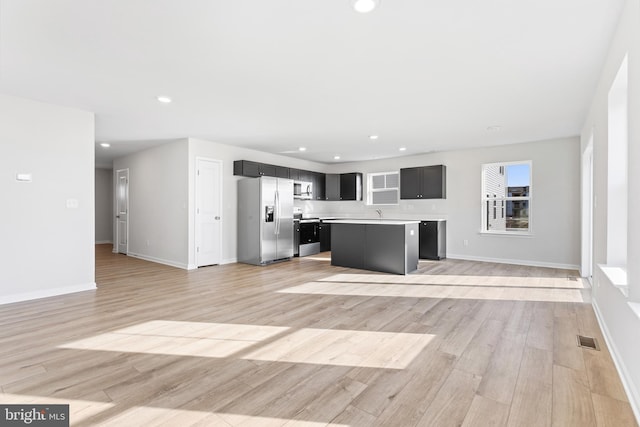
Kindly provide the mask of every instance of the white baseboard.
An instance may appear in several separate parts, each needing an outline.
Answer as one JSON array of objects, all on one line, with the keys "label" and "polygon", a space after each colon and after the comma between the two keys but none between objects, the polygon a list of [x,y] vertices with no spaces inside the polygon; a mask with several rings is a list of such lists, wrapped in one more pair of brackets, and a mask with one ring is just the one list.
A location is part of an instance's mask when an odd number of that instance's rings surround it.
[{"label": "white baseboard", "polygon": [[451,254],[447,253],[447,258],[453,259],[475,261],[497,263],[507,264],[528,266],[553,268],[573,270],[578,270],[580,266],[576,265],[555,263],[544,262],[540,261],[522,260],[513,259],[493,258]]},{"label": "white baseboard", "polygon": [[637,421],[640,420],[640,392],[635,386],[633,382],[629,380],[631,378],[616,346],[611,336],[607,326],[603,319],[601,312],[597,304],[596,299],[593,299],[592,304],[599,325],[603,333],[604,338],[608,347],[626,393],[629,398],[629,402]]},{"label": "white baseboard", "polygon": [[96,290],[96,285],[94,281],[93,283],[86,284],[62,287],[35,291],[18,294],[9,295],[0,297],[0,305],[32,300],[73,293],[87,291]]},{"label": "white baseboard", "polygon": [[114,243],[110,240],[105,240],[101,241],[95,241],[95,244],[110,244]]},{"label": "white baseboard", "polygon": [[237,263],[237,258],[229,258],[231,259],[226,259],[221,261],[220,265],[230,264],[235,263]]},{"label": "white baseboard", "polygon": [[189,265],[185,263],[176,262],[176,261],[162,259],[146,255],[129,252],[127,255],[133,257],[141,259],[148,261],[166,265],[187,270],[188,270]]}]

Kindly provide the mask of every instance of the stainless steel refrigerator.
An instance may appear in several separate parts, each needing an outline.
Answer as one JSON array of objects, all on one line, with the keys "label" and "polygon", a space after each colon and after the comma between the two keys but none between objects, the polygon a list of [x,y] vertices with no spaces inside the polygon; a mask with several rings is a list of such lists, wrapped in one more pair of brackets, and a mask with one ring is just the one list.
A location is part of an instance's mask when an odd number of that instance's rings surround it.
[{"label": "stainless steel refrigerator", "polygon": [[290,259],[293,255],[293,181],[288,179],[268,177],[242,179],[238,181],[238,261],[249,264],[262,265],[276,261]]}]

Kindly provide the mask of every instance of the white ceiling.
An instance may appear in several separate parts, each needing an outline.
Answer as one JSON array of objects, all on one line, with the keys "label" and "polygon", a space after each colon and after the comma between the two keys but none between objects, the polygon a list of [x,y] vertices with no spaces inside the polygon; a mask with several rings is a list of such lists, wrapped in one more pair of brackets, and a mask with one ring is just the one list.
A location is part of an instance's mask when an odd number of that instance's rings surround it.
[{"label": "white ceiling", "polygon": [[[367,15],[354,12],[350,0],[0,0],[0,92],[96,112],[96,141],[113,143],[111,150],[96,148],[97,164],[105,164],[111,157],[149,146],[150,141],[194,137],[322,162],[366,160],[440,150],[512,143],[578,135],[624,0],[447,0],[383,0],[379,8]],[[167,105],[157,103],[157,95],[170,95],[175,102]],[[503,127],[499,132],[486,130],[494,124]],[[367,139],[370,134],[381,135],[375,143]],[[300,145],[308,148],[303,154],[296,151]]]}]

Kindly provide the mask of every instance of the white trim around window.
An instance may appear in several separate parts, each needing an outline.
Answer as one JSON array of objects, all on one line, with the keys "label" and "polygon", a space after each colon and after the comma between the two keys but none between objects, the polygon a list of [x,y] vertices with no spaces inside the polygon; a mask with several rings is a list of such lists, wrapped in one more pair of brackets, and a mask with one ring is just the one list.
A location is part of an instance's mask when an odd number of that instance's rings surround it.
[{"label": "white trim around window", "polygon": [[514,236],[532,236],[532,204],[533,198],[532,161],[513,161],[509,162],[482,164],[481,191],[481,200],[480,204],[481,216],[480,233]]},{"label": "white trim around window", "polygon": [[376,206],[395,205],[399,205],[399,183],[400,179],[399,170],[390,172],[368,173],[367,176],[367,205]]}]

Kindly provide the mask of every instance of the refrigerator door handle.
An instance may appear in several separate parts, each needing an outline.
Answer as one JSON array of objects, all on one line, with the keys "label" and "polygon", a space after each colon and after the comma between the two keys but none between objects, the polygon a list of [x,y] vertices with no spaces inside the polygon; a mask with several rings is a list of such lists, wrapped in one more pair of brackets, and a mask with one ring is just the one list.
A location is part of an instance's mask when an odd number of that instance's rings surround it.
[{"label": "refrigerator door handle", "polygon": [[275,235],[279,235],[280,221],[280,209],[279,192],[280,191],[276,190],[275,195]]}]

